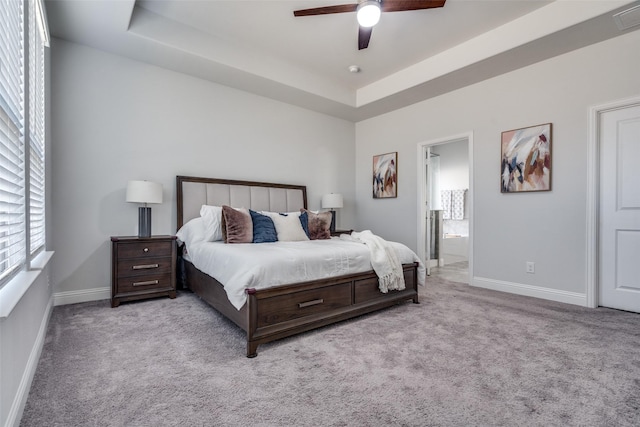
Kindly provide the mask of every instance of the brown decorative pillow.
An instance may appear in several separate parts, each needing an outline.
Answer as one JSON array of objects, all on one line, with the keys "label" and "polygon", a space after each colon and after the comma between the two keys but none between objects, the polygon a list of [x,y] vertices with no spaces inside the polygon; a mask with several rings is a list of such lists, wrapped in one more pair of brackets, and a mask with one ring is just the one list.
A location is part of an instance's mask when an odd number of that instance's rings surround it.
[{"label": "brown decorative pillow", "polygon": [[253,243],[253,223],[249,211],[244,208],[235,209],[225,205],[222,205],[222,226],[223,236],[225,243]]},{"label": "brown decorative pillow", "polygon": [[307,210],[301,208],[301,212],[306,212],[308,217],[308,229],[309,239],[311,240],[330,239],[331,236],[330,231],[331,220],[332,218],[331,212],[322,212],[317,214]]}]

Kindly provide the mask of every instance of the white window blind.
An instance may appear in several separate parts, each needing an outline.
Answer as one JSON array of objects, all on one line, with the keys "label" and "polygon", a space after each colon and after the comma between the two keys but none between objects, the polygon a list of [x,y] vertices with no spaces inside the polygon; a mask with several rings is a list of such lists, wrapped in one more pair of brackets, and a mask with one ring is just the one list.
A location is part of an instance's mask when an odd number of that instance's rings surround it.
[{"label": "white window blind", "polygon": [[0,287],[5,283],[30,260],[32,255],[44,248],[45,238],[45,66],[44,48],[48,41],[48,34],[41,0],[0,0]]},{"label": "white window blind", "polygon": [[24,28],[23,1],[0,1],[0,18],[3,22],[0,26],[0,176],[0,285],[4,282],[25,263],[25,205],[24,189],[25,185],[24,142]]},{"label": "white window blind", "polygon": [[44,94],[45,90],[44,83],[44,48],[47,41],[46,33],[39,20],[44,19],[44,15],[41,10],[39,1],[35,1],[29,13],[29,83],[28,87],[29,95],[29,190],[29,248],[32,255],[44,248],[45,238],[45,111]]}]

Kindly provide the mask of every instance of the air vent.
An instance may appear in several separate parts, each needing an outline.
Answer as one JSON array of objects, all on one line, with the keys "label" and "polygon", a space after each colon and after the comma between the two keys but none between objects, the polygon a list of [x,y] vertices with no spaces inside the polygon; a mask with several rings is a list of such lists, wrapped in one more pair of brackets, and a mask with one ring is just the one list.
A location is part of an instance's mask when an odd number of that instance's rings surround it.
[{"label": "air vent", "polygon": [[625,30],[634,26],[640,25],[640,5],[634,7],[618,13],[613,16],[615,22],[617,26],[620,30]]}]

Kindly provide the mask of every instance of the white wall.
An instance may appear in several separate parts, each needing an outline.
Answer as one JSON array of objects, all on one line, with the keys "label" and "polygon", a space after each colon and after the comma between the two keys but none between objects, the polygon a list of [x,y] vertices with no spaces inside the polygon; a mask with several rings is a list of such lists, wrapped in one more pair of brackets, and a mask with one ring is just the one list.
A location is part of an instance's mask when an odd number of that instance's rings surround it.
[{"label": "white wall", "polygon": [[345,197],[345,208],[340,210],[338,226],[344,228],[355,226],[354,183],[355,127],[352,123],[79,45],[54,38],[52,49],[52,182],[53,244],[56,255],[53,266],[54,291],[58,302],[72,302],[96,297],[91,290],[102,289],[100,296],[110,284],[110,235],[137,235],[137,205],[125,203],[125,189],[128,179],[143,179],[161,182],[164,187],[164,204],[153,206],[153,234],[168,234],[176,232],[175,175],[186,175],[264,181],[307,185],[310,209],[319,209],[322,194],[339,191]]},{"label": "white wall", "polygon": [[439,145],[432,146],[431,152],[440,155],[440,188],[444,190],[469,189],[469,169],[468,142],[463,140]]},{"label": "white wall", "polygon": [[[518,70],[357,124],[356,129],[356,174],[357,228],[372,230],[386,238],[397,240],[417,249],[417,162],[415,158],[418,143],[473,131],[474,217],[473,263],[472,270],[475,284],[485,285],[490,282],[497,288],[546,289],[552,294],[580,304],[586,291],[586,177],[589,106],[640,94],[640,30]],[[501,131],[552,122],[552,191],[526,194],[501,194],[499,184]],[[398,199],[371,199],[371,159],[373,155],[398,150]],[[536,261],[536,274],[525,274],[525,261]]]},{"label": "white wall", "polygon": [[28,276],[35,276],[35,280],[31,284],[13,309],[8,317],[0,318],[0,426],[13,426],[19,424],[27,399],[33,376],[35,372],[44,341],[47,326],[52,306],[52,291],[49,281],[51,268],[47,266],[39,273],[29,272]]}]

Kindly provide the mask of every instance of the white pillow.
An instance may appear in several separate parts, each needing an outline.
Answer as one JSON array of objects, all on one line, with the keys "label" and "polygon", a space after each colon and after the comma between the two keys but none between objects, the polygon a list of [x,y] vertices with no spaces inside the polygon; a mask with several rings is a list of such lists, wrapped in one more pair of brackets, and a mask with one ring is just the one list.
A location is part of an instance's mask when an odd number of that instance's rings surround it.
[{"label": "white pillow", "polygon": [[192,219],[182,226],[178,231],[176,235],[179,240],[187,245],[187,247],[196,242],[205,240],[205,226],[202,217],[198,217]]},{"label": "white pillow", "polygon": [[283,214],[271,212],[261,212],[261,213],[269,216],[273,220],[277,235],[279,241],[304,241],[309,239],[304,230],[300,221],[300,212],[294,212]]},{"label": "white pillow", "polygon": [[200,215],[204,221],[205,233],[205,241],[219,241],[223,240],[222,225],[222,206],[201,205]]}]

